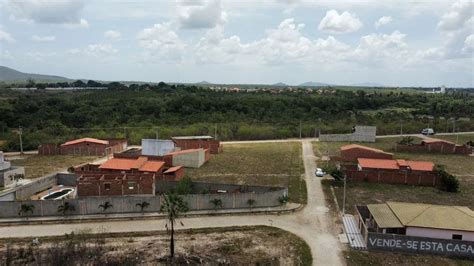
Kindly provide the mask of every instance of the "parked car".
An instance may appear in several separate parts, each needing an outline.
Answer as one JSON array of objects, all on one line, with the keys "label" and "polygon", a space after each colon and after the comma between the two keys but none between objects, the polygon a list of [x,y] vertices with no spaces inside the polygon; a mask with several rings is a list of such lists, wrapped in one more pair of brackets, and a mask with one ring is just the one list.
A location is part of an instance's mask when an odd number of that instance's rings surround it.
[{"label": "parked car", "polygon": [[421,133],[421,134],[426,135],[434,135],[435,133],[433,129],[431,128],[426,128],[422,130]]},{"label": "parked car", "polygon": [[315,176],[316,175],[318,177],[323,177],[326,173],[320,168],[316,168]]}]

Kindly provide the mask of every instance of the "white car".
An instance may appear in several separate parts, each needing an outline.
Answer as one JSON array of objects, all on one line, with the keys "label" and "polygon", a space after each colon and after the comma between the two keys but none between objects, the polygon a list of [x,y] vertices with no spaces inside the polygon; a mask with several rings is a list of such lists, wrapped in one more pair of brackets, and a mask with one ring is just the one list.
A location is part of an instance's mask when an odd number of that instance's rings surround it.
[{"label": "white car", "polygon": [[318,177],[323,177],[326,173],[320,168],[316,168],[315,176],[316,175]]}]

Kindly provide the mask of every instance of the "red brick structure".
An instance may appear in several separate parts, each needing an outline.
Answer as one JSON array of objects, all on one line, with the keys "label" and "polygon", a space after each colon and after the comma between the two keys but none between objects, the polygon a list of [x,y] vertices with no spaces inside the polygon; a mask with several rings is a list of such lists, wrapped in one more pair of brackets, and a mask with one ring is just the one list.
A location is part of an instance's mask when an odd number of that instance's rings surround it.
[{"label": "red brick structure", "polygon": [[357,158],[362,158],[385,159],[393,159],[393,154],[385,152],[382,150],[355,144],[351,144],[349,145],[345,145],[340,148],[340,155],[339,160],[346,162],[357,162]]},{"label": "red brick structure", "polygon": [[156,161],[148,160],[148,158],[144,156],[141,156],[135,159],[118,158],[114,158],[110,159],[98,167],[99,170],[103,172],[109,172],[132,173],[141,173],[146,174],[151,173],[153,174],[158,173],[162,173],[164,169],[165,163],[162,161]]},{"label": "red brick structure", "polygon": [[455,154],[468,155],[473,153],[473,147],[466,145],[458,145],[452,142],[444,140],[432,138],[427,138],[422,140],[420,144],[403,145],[397,144],[396,146],[396,150],[402,152],[438,153],[445,154]]},{"label": "red brick structure", "polygon": [[60,145],[52,144],[43,144],[38,147],[38,153],[41,155],[78,155],[99,156],[103,156],[111,154],[122,151],[127,147],[127,139],[118,139],[102,140],[91,138],[83,138],[66,142]]},{"label": "red brick structure", "polygon": [[357,169],[345,168],[344,170],[346,177],[353,181],[360,181],[376,183],[401,184],[413,185],[432,186],[438,185],[440,181],[434,170],[434,164],[431,162],[395,160],[360,158],[358,160]]},{"label": "red brick structure", "polygon": [[163,179],[166,180],[180,180],[184,177],[185,173],[185,169],[184,166],[175,166],[177,167],[172,167],[168,169],[163,172]]},{"label": "red brick structure", "polygon": [[213,137],[209,136],[181,136],[177,137],[173,137],[172,139],[177,147],[181,148],[182,150],[191,149],[199,149],[197,148],[209,149],[211,154],[217,154],[223,151],[222,146],[219,140],[214,140]]},{"label": "red brick structure", "polygon": [[86,174],[82,175],[77,178],[77,193],[78,197],[95,196],[113,196],[136,195],[155,195],[155,174],[116,174]]}]

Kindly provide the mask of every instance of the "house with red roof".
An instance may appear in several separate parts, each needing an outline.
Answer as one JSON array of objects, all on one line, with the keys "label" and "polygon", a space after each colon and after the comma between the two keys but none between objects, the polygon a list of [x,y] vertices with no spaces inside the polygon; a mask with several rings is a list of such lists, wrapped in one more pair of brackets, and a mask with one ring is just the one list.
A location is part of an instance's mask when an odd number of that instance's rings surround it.
[{"label": "house with red roof", "polygon": [[69,141],[59,145],[55,144],[43,144],[38,147],[38,153],[41,155],[75,155],[98,156],[104,156],[108,155],[125,150],[127,147],[127,139],[113,139],[103,140],[92,138],[82,138]]}]

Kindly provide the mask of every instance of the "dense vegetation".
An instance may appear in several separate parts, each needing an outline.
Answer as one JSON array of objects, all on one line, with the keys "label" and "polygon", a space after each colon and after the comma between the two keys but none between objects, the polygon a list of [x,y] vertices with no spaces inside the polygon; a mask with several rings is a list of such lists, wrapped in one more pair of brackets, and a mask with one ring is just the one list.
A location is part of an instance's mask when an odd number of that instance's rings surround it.
[{"label": "dense vegetation", "polygon": [[[37,90],[20,90],[0,89],[0,139],[6,139],[3,149],[9,150],[18,150],[19,141],[16,130],[19,126],[24,128],[24,149],[32,149],[43,142],[58,142],[80,136],[103,137],[127,137],[134,143],[138,143],[141,138],[154,138],[158,132],[160,138],[165,138],[175,135],[213,135],[216,131],[219,139],[257,139],[299,137],[301,124],[301,136],[306,137],[314,136],[319,130],[323,133],[337,133],[348,132],[354,124],[373,125],[378,126],[378,134],[398,134],[403,123],[403,132],[418,132],[425,127],[433,127],[437,132],[452,131],[455,124],[456,131],[474,130],[474,97],[466,92],[450,92],[446,94],[432,94],[397,91],[388,91],[340,90],[329,88],[316,90],[274,91],[232,92],[218,91],[192,86],[159,84],[155,85],[143,84],[133,84],[127,87],[117,82],[105,84],[106,89],[69,90],[45,91],[43,85]],[[104,87],[99,82],[77,82],[69,84],[67,83],[47,84],[47,87],[61,86],[82,87]]]}]

